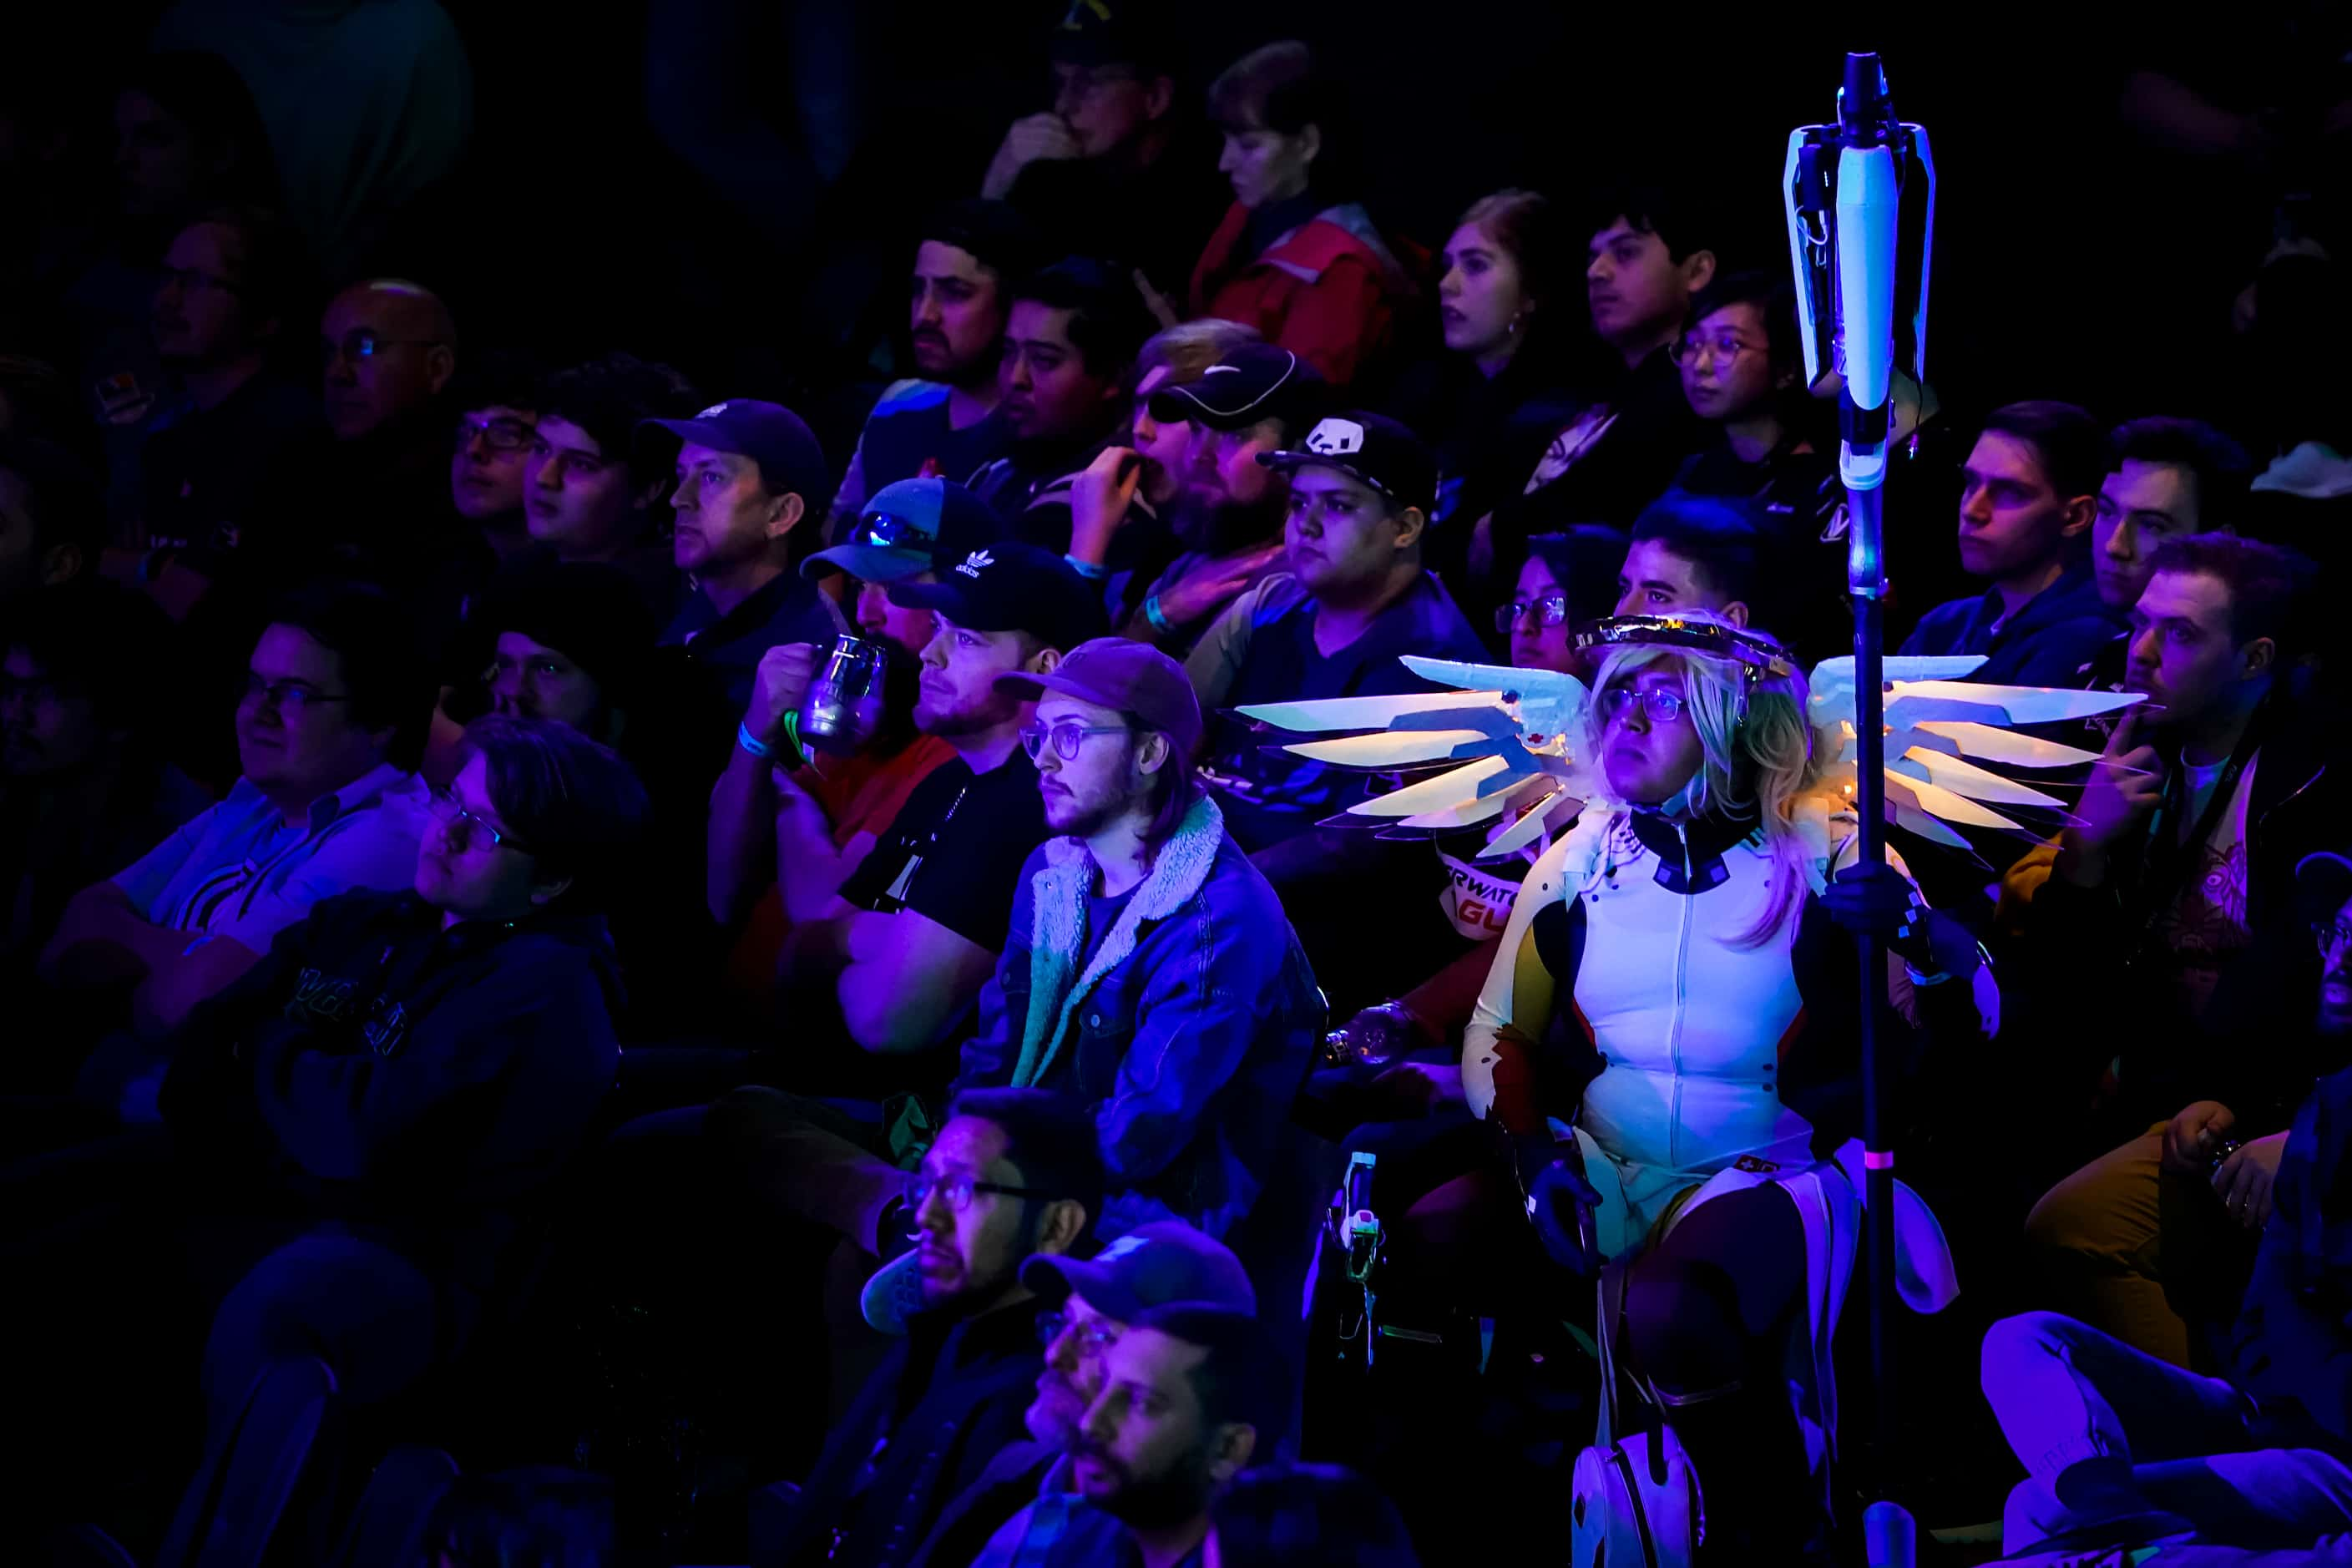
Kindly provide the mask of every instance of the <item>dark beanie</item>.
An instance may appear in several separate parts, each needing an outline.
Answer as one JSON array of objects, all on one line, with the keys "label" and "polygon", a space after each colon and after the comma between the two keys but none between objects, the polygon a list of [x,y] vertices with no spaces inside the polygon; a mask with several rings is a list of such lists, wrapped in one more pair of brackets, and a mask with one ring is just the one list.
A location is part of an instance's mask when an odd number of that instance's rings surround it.
[{"label": "dark beanie", "polygon": [[656,643],[656,629],[632,577],[621,568],[601,563],[567,562],[530,574],[494,597],[486,611],[490,637],[511,631],[560,653],[596,681],[609,702],[625,697],[644,669]]}]

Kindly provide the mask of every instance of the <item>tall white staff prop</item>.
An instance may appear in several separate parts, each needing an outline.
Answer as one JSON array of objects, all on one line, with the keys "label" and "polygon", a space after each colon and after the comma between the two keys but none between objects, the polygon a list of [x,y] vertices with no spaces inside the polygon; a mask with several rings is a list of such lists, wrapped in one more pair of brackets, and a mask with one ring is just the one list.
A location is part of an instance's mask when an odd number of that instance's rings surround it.
[{"label": "tall white staff prop", "polygon": [[[1935,193],[1933,154],[1924,128],[1896,121],[1879,57],[1849,53],[1834,124],[1801,127],[1790,133],[1784,173],[1784,192],[1809,383],[1820,386],[1826,372],[1842,374],[1840,470],[1849,513],[1849,589],[1853,605],[1859,845],[1864,861],[1884,860],[1885,802],[1883,683],[1883,488],[1888,466],[1891,398],[1897,364],[1896,317],[1904,184],[1914,163],[1927,181],[1906,363],[1915,381],[1923,374]],[[1880,1474],[1885,1475],[1895,1436],[1892,1331],[1896,1304],[1890,1077],[1880,1058],[1875,1023],[1886,962],[1880,943],[1864,943],[1860,1046],[1864,1068],[1869,1320]],[[1865,1512],[1865,1533],[1873,1568],[1907,1568],[1914,1555],[1911,1517],[1894,1502],[1880,1501]]]}]

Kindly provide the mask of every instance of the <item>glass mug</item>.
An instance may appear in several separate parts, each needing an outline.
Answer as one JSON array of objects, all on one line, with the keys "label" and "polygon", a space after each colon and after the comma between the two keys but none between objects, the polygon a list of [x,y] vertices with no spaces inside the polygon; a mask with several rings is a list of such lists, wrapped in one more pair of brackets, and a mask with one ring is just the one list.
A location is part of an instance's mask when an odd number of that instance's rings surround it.
[{"label": "glass mug", "polygon": [[799,711],[797,733],[801,744],[809,750],[836,755],[851,754],[866,745],[879,730],[883,715],[887,651],[883,645],[850,635],[840,635],[813,683]]}]

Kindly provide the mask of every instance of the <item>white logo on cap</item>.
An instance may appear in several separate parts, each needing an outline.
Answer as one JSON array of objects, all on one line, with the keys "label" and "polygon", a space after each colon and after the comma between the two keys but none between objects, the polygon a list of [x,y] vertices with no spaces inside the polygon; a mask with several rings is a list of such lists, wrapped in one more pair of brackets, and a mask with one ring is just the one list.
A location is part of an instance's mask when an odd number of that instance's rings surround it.
[{"label": "white logo on cap", "polygon": [[1239,374],[1239,366],[1223,363],[1217,363],[1210,366],[1203,372],[1203,375],[1213,375],[1218,374]]},{"label": "white logo on cap", "polygon": [[1305,443],[1307,449],[1325,456],[1339,457],[1355,454],[1362,450],[1365,436],[1364,428],[1355,421],[1335,417],[1323,419],[1308,436]]},{"label": "white logo on cap", "polygon": [[696,416],[696,419],[708,419],[722,414],[731,405],[730,401],[723,401],[703,410]]},{"label": "white logo on cap", "polygon": [[1095,1255],[1093,1261],[1098,1263],[1106,1263],[1143,1248],[1148,1243],[1144,1238],[1132,1235],[1121,1237],[1107,1246]]},{"label": "white logo on cap", "polygon": [[976,580],[979,576],[982,569],[994,564],[993,558],[989,551],[982,549],[970,553],[965,561],[955,567],[955,571]]}]

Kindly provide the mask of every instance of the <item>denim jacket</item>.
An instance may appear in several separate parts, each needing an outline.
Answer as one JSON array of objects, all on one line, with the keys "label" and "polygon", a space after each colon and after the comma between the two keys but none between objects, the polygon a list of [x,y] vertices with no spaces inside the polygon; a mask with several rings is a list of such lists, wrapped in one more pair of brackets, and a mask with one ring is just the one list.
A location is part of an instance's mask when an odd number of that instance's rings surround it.
[{"label": "denim jacket", "polygon": [[1018,885],[1008,944],[981,997],[981,1032],[964,1047],[958,1088],[1012,1084],[1073,1091],[1094,1105],[1111,1194],[1101,1233],[1108,1238],[1151,1220],[1181,1217],[1213,1237],[1227,1237],[1265,1186],[1323,1021],[1322,997],[1275,891],[1226,833],[1214,802],[1197,799],[1084,971],[1086,897],[1097,871],[1080,839],[1052,838],[1032,854]]}]

